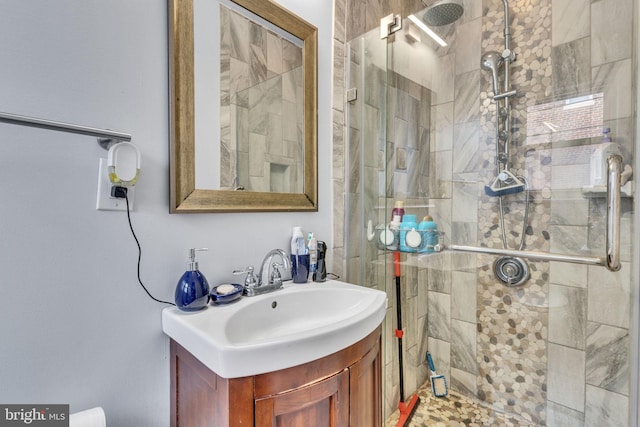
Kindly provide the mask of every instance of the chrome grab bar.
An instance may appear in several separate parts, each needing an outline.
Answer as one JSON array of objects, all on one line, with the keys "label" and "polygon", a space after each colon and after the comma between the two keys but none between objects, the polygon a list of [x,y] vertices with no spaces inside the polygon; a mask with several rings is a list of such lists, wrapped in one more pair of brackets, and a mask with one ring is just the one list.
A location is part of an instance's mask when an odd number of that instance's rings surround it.
[{"label": "chrome grab bar", "polygon": [[449,249],[455,251],[479,253],[491,255],[508,256],[517,257],[541,261],[555,261],[598,266],[605,266],[606,264],[604,258],[598,257],[592,257],[572,255],[557,254],[553,253],[520,250],[498,249],[483,247],[478,247],[458,245],[450,245]]},{"label": "chrome grab bar", "polygon": [[623,160],[620,155],[614,154],[608,157],[607,162],[608,166],[607,187],[607,219],[606,242],[606,267],[611,271],[617,271],[621,269],[620,256],[620,238],[621,182],[622,164]]},{"label": "chrome grab bar", "polygon": [[620,155],[612,154],[607,161],[608,168],[607,185],[607,219],[606,242],[606,257],[593,257],[574,255],[569,255],[541,252],[490,248],[459,245],[450,245],[448,249],[456,251],[487,254],[491,255],[510,256],[542,261],[555,261],[606,267],[611,271],[617,271],[621,269],[620,256],[620,210],[622,159]]}]

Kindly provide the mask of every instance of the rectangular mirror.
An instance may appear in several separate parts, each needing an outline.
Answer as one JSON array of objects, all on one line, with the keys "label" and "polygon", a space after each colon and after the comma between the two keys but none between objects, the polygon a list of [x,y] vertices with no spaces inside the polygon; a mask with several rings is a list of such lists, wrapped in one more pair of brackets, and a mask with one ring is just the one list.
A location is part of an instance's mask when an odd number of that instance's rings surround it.
[{"label": "rectangular mirror", "polygon": [[261,0],[170,0],[170,78],[171,122],[170,163],[171,212],[226,212],[317,211],[317,29],[274,2]]}]

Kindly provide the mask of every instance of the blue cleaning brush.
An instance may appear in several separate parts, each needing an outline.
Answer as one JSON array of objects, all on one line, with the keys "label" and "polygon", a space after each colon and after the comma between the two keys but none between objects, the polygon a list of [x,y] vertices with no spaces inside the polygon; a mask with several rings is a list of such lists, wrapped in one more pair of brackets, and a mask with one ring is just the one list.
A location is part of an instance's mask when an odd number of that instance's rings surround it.
[{"label": "blue cleaning brush", "polygon": [[448,392],[445,376],[441,375],[437,375],[433,361],[431,356],[429,352],[426,353],[427,360],[431,374],[430,381],[431,379],[431,385],[434,396],[439,397],[443,397],[447,396]]},{"label": "blue cleaning brush", "polygon": [[525,184],[508,170],[504,169],[493,181],[491,185],[485,186],[485,193],[491,197],[500,197],[504,195],[519,193],[525,189]]},{"label": "blue cleaning brush", "polygon": [[511,194],[515,194],[520,192],[524,190],[523,186],[504,187],[499,189],[496,191],[490,186],[485,186],[485,194],[491,197],[498,197]]}]

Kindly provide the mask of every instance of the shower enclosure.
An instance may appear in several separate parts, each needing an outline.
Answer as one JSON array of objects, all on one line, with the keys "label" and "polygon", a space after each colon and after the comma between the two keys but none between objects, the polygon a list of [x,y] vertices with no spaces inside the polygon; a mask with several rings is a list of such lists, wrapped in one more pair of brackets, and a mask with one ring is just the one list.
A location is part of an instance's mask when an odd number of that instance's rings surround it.
[{"label": "shower enclosure", "polygon": [[[445,375],[450,390],[496,413],[517,416],[524,425],[571,426],[630,426],[637,415],[636,303],[638,258],[634,244],[634,177],[623,186],[620,206],[621,270],[614,272],[579,260],[604,257],[607,231],[606,157],[615,152],[623,156],[622,166],[634,166],[636,149],[634,7],[633,0],[563,1],[541,0],[475,0],[451,2],[465,7],[455,22],[429,26],[448,45],[440,46],[414,22],[427,22],[425,4],[411,11],[414,20],[392,13],[383,25],[346,39],[345,50],[345,181],[344,226],[345,280],[386,290],[390,294],[384,341],[384,411],[387,418],[397,409],[399,400],[393,252],[378,244],[378,232],[389,223],[395,200],[403,200],[406,213],[433,217],[444,237],[445,251],[427,254],[401,253],[401,291],[405,395],[412,394],[430,380],[424,353],[431,352],[439,373]],[[559,260],[521,259],[528,271],[518,284],[508,278],[520,264],[495,266],[496,255],[455,250],[451,248],[511,249],[518,251],[570,255]],[[504,55],[507,30],[514,57],[509,66],[510,90],[508,120],[502,121],[501,80],[495,83],[491,54]],[[489,192],[501,169],[495,165],[502,160],[527,191]],[[363,7],[347,1],[347,22],[352,7]],[[504,67],[495,57],[493,67]]]}]

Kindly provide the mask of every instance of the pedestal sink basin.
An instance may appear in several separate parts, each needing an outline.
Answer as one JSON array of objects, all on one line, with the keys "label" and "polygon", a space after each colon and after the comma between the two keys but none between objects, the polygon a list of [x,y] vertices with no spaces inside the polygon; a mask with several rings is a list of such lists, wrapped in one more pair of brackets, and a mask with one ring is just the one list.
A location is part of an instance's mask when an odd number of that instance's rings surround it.
[{"label": "pedestal sink basin", "polygon": [[242,298],[236,302],[227,305],[211,306],[204,310],[193,313],[184,313],[173,307],[162,311],[162,327],[164,332],[218,375],[225,378],[236,378],[280,370],[315,360],[345,348],[364,338],[381,324],[386,312],[387,298],[385,292],[331,280],[323,283],[285,284],[283,289],[263,295]]}]

